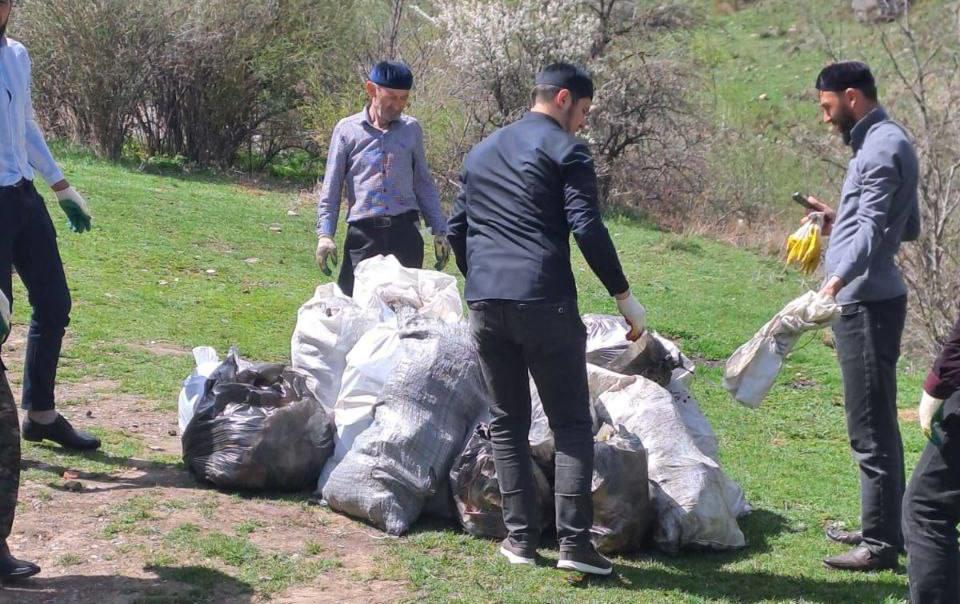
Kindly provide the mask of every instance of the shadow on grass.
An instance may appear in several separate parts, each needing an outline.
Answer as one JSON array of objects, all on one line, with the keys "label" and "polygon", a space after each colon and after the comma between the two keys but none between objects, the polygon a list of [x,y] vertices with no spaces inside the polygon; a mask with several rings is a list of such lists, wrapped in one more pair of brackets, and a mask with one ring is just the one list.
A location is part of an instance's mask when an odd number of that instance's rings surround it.
[{"label": "shadow on grass", "polygon": [[[633,566],[628,559],[614,568],[619,574],[607,579],[582,576],[570,582],[573,586],[586,588],[651,589],[673,591],[708,599],[724,599],[747,603],[770,601],[801,601],[828,604],[852,602],[881,602],[888,598],[907,598],[904,582],[891,572],[871,576],[836,574],[837,580],[781,575],[766,571],[728,570],[724,566],[769,552],[773,549],[772,542],[778,535],[791,530],[786,518],[769,510],[758,509],[739,521],[748,543],[747,548],[725,552],[688,552],[675,556],[655,554],[648,558],[668,567],[664,569]],[[856,594],[855,600],[851,600],[851,594]]]},{"label": "shadow on grass", "polygon": [[0,586],[0,601],[6,602],[9,595],[19,604],[56,604],[72,602],[135,602],[139,604],[183,604],[216,603],[247,604],[253,601],[254,591],[250,585],[215,569],[196,566],[153,566],[144,570],[156,574],[157,578],[138,578],[112,575],[102,576],[69,575],[54,577],[45,577],[41,574],[29,580]]},{"label": "shadow on grass", "polygon": [[[110,472],[86,471],[67,465],[26,458],[21,459],[21,467],[25,470],[33,470],[48,474],[59,480],[68,469],[76,475],[74,480],[88,480],[111,485],[97,489],[104,490],[163,487],[187,487],[196,483],[180,463],[172,463],[112,455],[101,450],[78,452],[45,445],[40,447],[53,450],[62,458],[76,458],[79,466],[84,461],[92,462],[115,467],[118,472],[128,469],[128,473],[118,475]],[[48,484],[52,489],[65,490],[64,485]],[[139,472],[138,476],[130,476],[131,472]]]},{"label": "shadow on grass", "polygon": [[695,565],[683,572],[618,565],[615,569],[619,574],[606,578],[581,577],[569,582],[579,588],[632,590],[651,589],[668,592],[675,592],[706,599],[729,600],[746,603],[770,602],[794,602],[798,601],[827,604],[837,604],[855,602],[882,602],[890,598],[905,599],[907,594],[906,586],[891,573],[872,577],[837,575],[836,581],[799,576],[786,576],[763,571],[735,571]]},{"label": "shadow on grass", "polygon": [[738,524],[744,534],[747,545],[741,549],[725,551],[713,551],[709,550],[695,551],[686,550],[678,555],[657,554],[651,556],[664,565],[684,567],[694,561],[698,564],[706,566],[719,566],[751,558],[771,551],[772,547],[770,543],[773,539],[785,532],[791,532],[789,523],[785,517],[769,510],[761,509],[755,509],[748,515],[738,519]]}]

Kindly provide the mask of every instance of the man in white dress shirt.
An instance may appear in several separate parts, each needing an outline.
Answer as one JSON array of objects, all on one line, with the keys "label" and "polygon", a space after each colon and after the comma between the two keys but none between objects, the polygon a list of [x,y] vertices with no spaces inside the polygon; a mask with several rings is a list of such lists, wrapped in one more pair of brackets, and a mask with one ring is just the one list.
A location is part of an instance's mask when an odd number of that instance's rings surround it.
[{"label": "man in white dress shirt", "polygon": [[81,234],[91,228],[91,216],[83,197],[68,183],[53,157],[35,120],[30,96],[31,64],[26,47],[4,35],[12,8],[12,0],[0,0],[0,289],[12,303],[12,268],[16,271],[24,285],[33,311],[27,339],[23,386],[22,406],[27,412],[22,428],[23,439],[31,441],[51,440],[68,449],[91,450],[100,447],[99,439],[76,430],[55,410],[54,387],[62,341],[69,318],[71,300],[57,243],[57,235],[43,200],[34,187],[34,176],[37,172],[55,193],[73,231]]}]

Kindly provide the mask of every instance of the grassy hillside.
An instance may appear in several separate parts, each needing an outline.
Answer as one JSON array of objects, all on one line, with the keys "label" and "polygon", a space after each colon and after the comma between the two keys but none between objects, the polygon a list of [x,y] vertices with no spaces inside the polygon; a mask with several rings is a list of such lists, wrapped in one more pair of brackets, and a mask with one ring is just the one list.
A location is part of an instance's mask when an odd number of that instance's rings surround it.
[{"label": "grassy hillside", "polygon": [[[814,84],[817,73],[827,63],[840,59],[862,60],[871,65],[876,76],[881,102],[890,109],[893,117],[910,125],[912,110],[880,37],[885,34],[893,51],[900,54],[906,43],[899,24],[865,25],[855,21],[848,1],[814,0],[807,2],[768,0],[741,3],[745,8],[729,14],[716,8],[723,3],[712,0],[696,0],[692,3],[702,18],[696,27],[670,39],[681,39],[679,50],[698,78],[692,94],[704,120],[724,134],[708,143],[708,185],[705,196],[719,203],[733,204],[749,217],[752,210],[770,210],[780,215],[781,223],[791,224],[798,208],[789,201],[791,193],[800,189],[831,201],[838,195],[848,152],[821,122]],[[952,3],[939,0],[913,2],[909,22],[919,40],[930,40],[930,47],[955,34],[944,31],[955,19]],[[927,83],[935,95],[938,84],[935,77]]]}]

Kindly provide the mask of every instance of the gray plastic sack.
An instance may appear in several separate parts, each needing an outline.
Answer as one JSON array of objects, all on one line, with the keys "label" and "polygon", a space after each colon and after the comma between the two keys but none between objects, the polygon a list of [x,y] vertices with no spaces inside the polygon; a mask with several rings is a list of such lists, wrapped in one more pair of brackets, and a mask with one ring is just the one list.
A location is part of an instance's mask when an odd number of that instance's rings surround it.
[{"label": "gray plastic sack", "polygon": [[650,499],[647,466],[647,455],[642,442],[622,426],[613,427],[605,424],[598,433],[594,445],[594,458],[592,484],[592,496],[594,517],[591,535],[595,546],[603,553],[629,552],[640,548],[652,522],[654,510]]},{"label": "gray plastic sack", "polygon": [[420,515],[425,505],[438,491],[469,431],[487,407],[487,396],[473,342],[463,324],[447,325],[436,319],[420,319],[409,322],[400,332],[401,358],[377,402],[372,425],[358,436],[351,449],[331,473],[322,490],[323,497],[333,509],[367,521],[393,535],[403,534]]},{"label": "gray plastic sack", "polygon": [[591,392],[604,422],[623,427],[640,438],[647,452],[649,478],[659,486],[655,499],[657,512],[654,527],[654,541],[660,549],[671,553],[689,547],[723,550],[744,547],[745,539],[736,521],[742,510],[743,498],[741,489],[723,473],[717,462],[702,452],[688,429],[671,393],[641,376],[624,376],[593,366],[587,366]]}]

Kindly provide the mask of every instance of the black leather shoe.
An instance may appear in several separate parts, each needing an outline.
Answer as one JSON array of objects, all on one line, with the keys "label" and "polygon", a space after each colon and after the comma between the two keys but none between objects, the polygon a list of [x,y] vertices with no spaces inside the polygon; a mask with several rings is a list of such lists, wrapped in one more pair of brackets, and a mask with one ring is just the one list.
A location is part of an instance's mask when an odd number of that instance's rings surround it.
[{"label": "black leather shoe", "polygon": [[847,531],[834,524],[830,524],[825,530],[825,534],[828,539],[834,542],[847,545],[854,546],[860,545],[863,541],[863,535],[861,530],[851,531]]},{"label": "black leather shoe", "polygon": [[49,440],[57,443],[67,449],[82,451],[98,449],[101,445],[101,441],[94,436],[84,432],[75,430],[72,426],[61,414],[52,424],[42,424],[31,421],[28,417],[24,419],[22,426],[22,436],[25,441],[40,442],[44,440]]},{"label": "black leather shoe", "polygon": [[12,582],[30,577],[40,572],[40,567],[30,562],[19,560],[15,558],[7,552],[0,555],[0,582]]},{"label": "black leather shoe", "polygon": [[883,556],[875,554],[864,545],[860,545],[843,554],[827,558],[823,562],[825,566],[832,569],[859,572],[867,572],[897,568],[897,556]]}]

